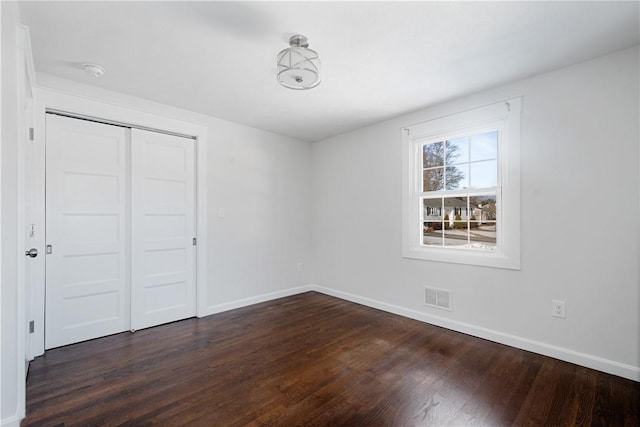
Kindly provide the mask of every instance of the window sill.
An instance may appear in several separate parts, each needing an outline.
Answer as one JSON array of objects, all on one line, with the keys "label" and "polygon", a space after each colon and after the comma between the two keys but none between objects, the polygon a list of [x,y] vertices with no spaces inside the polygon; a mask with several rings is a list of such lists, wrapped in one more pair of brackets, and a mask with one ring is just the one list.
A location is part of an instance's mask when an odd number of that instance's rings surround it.
[{"label": "window sill", "polygon": [[403,258],[415,259],[439,262],[443,262],[505,269],[520,270],[520,259],[513,256],[509,257],[500,252],[475,251],[471,250],[463,250],[452,248],[444,248],[414,247],[403,250]]}]

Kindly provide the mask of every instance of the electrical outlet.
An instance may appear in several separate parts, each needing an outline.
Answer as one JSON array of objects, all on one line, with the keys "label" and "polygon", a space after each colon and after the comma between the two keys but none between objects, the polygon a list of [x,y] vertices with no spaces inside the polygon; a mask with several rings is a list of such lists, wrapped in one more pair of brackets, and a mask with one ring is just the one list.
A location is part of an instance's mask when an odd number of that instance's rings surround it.
[{"label": "electrical outlet", "polygon": [[297,270],[298,272],[302,272],[303,270],[303,263],[301,262],[300,261],[297,265]]},{"label": "electrical outlet", "polygon": [[566,318],[566,310],[565,303],[564,301],[552,300],[552,316],[555,317],[562,318]]}]

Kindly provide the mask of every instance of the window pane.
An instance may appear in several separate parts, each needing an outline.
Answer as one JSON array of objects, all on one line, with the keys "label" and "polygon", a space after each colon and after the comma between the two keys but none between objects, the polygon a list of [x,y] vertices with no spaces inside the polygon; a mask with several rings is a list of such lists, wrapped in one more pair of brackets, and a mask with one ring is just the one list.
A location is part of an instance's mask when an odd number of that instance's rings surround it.
[{"label": "window pane", "polygon": [[428,221],[424,223],[423,230],[423,245],[433,245],[442,246],[442,226],[443,226],[442,222],[430,222]]},{"label": "window pane", "polygon": [[492,131],[484,133],[470,136],[470,161],[497,159],[497,141],[498,135],[497,131]]},{"label": "window pane", "polygon": [[456,164],[465,163],[469,162],[469,137],[464,137],[446,141],[446,161],[447,165],[451,165]]},{"label": "window pane", "polygon": [[496,195],[484,195],[482,196],[471,196],[469,200],[471,211],[471,215],[473,215],[472,221],[477,221],[481,224],[490,221],[497,221]]},{"label": "window pane", "polygon": [[432,199],[423,199],[423,221],[443,221],[442,198],[434,198]]},{"label": "window pane", "polygon": [[459,246],[468,245],[468,240],[469,236],[468,229],[468,222],[460,220],[455,220],[453,228],[449,228],[444,230],[445,243],[443,244],[446,246]]},{"label": "window pane", "polygon": [[462,164],[455,166],[450,166],[446,168],[446,190],[453,190],[469,188],[469,183],[468,174],[469,164]]},{"label": "window pane", "polygon": [[489,161],[484,161],[470,164],[470,188],[480,188],[493,187],[497,186],[497,160],[491,160]]},{"label": "window pane", "polygon": [[460,197],[447,197],[443,199],[444,203],[444,214],[445,228],[453,228],[456,220],[466,220],[467,208],[467,197],[462,196]]},{"label": "window pane", "polygon": [[425,144],[423,147],[423,168],[426,168],[440,166],[444,166],[444,142],[435,142],[437,143]]},{"label": "window pane", "polygon": [[423,199],[423,245],[437,245],[442,246],[443,213],[442,204],[442,198],[432,198],[428,199]]},{"label": "window pane", "polygon": [[427,169],[423,170],[423,192],[432,191],[438,191],[444,189],[444,168],[440,167],[440,168]]},{"label": "window pane", "polygon": [[471,249],[491,250],[495,250],[497,245],[496,240],[496,227],[497,223],[494,221],[483,222],[485,223],[473,222],[469,224],[471,225],[470,232]]}]

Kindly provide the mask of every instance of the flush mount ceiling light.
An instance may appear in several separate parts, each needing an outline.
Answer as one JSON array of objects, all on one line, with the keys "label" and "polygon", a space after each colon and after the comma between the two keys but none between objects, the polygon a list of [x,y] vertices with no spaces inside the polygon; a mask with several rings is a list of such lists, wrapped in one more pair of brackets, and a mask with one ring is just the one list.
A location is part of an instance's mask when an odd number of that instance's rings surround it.
[{"label": "flush mount ceiling light", "polygon": [[314,50],[308,49],[309,44],[307,38],[302,35],[294,35],[289,39],[290,48],[284,49],[278,54],[277,59],[278,72],[277,77],[278,82],[283,86],[290,89],[300,90],[304,90],[313,88],[320,84],[320,60],[318,54]]},{"label": "flush mount ceiling light", "polygon": [[95,77],[97,78],[102,76],[106,71],[102,66],[96,64],[88,63],[83,66],[84,70],[91,74]]}]

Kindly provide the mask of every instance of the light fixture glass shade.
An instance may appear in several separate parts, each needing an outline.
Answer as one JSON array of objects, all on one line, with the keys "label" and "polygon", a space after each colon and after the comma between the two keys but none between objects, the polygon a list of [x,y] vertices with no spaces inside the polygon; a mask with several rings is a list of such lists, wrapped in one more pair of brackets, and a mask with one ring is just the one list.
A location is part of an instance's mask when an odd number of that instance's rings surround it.
[{"label": "light fixture glass shade", "polygon": [[320,84],[320,60],[317,52],[308,48],[307,37],[300,35],[295,35],[290,38],[290,48],[285,49],[278,54],[277,59],[278,72],[277,77],[278,82],[283,86],[291,89],[300,90],[310,89]]}]

